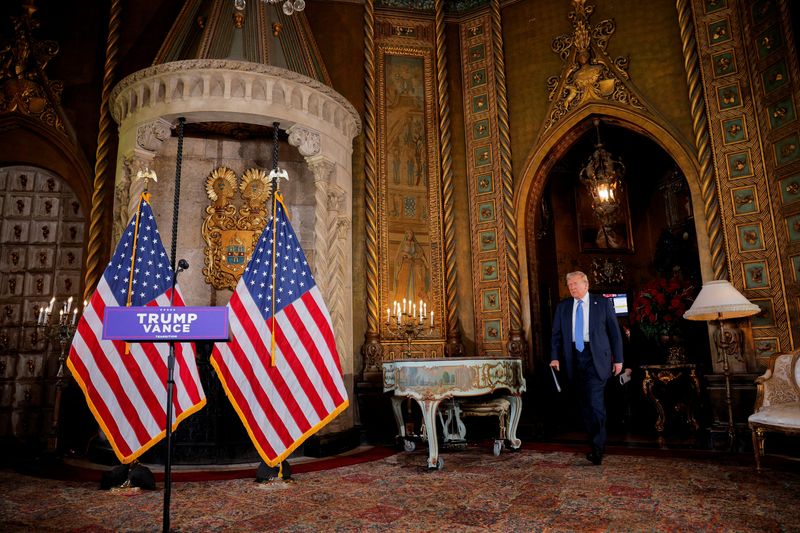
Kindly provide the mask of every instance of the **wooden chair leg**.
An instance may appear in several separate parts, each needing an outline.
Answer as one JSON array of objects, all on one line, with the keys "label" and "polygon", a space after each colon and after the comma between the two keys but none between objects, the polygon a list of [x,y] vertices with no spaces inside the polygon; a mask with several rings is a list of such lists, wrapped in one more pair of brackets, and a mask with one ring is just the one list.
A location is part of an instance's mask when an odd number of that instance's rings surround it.
[{"label": "wooden chair leg", "polygon": [[764,432],[763,428],[757,427],[751,427],[753,447],[757,473],[762,471],[761,459],[764,454]]}]

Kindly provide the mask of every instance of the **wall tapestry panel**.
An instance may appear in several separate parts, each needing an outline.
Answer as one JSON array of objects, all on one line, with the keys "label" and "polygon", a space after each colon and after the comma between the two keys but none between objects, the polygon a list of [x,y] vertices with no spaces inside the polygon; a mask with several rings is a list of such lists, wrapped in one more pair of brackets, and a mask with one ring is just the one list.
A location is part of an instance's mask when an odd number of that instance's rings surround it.
[{"label": "wall tapestry panel", "polygon": [[[384,348],[383,361],[404,357],[435,357],[444,355],[445,325],[441,183],[435,90],[433,21],[399,19],[379,16],[376,24],[378,108],[377,126],[379,199],[378,211],[380,298],[382,312],[381,321],[381,343]],[[400,322],[405,300],[405,315],[413,315],[420,326],[407,339]]]},{"label": "wall tapestry panel", "polygon": [[503,221],[503,187],[500,164],[497,102],[491,14],[487,12],[460,23],[461,65],[463,75],[464,123],[467,148],[467,177],[470,200],[470,230],[471,234],[473,294],[475,317],[476,347],[479,355],[494,356],[506,355],[510,326],[505,233]]}]

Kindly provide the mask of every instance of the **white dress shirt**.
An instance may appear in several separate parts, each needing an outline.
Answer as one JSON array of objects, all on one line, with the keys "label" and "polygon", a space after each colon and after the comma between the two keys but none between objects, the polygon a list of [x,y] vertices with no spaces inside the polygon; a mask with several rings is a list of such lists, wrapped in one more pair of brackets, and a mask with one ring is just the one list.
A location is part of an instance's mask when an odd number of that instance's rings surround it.
[{"label": "white dress shirt", "polygon": [[[589,343],[589,293],[587,292],[582,299],[583,303],[582,307],[583,309],[583,336],[584,342]],[[572,320],[572,339],[574,343],[576,337],[575,326],[575,322],[576,312],[579,300],[577,299],[573,299]]]}]

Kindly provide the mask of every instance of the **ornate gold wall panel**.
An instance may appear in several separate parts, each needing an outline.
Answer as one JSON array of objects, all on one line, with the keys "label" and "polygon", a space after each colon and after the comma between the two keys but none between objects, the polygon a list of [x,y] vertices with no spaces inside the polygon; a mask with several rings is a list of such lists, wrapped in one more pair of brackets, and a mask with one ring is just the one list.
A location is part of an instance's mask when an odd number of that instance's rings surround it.
[{"label": "ornate gold wall panel", "polygon": [[468,190],[470,198],[470,225],[472,258],[473,296],[475,315],[475,344],[479,355],[506,355],[508,348],[506,343],[510,329],[505,236],[503,184],[501,172],[495,66],[492,37],[492,17],[488,11],[460,23],[460,34],[463,87]]},{"label": "ornate gold wall panel", "polygon": [[[206,193],[211,203],[205,209],[206,214],[201,230],[206,243],[203,273],[206,281],[216,289],[224,289],[235,290],[237,283],[249,260],[268,219],[267,201],[271,195],[271,185],[268,175],[263,169],[251,168],[246,170],[239,182],[234,171],[225,167],[218,167],[212,171],[206,180]],[[237,193],[241,193],[241,205],[237,207],[235,201],[239,201]]]},{"label": "ornate gold wall panel", "polygon": [[[756,355],[765,358],[779,349],[787,350],[797,346],[797,341],[800,337],[800,301],[800,277],[800,190],[800,123],[797,119],[797,110],[800,80],[796,50],[793,40],[790,15],[786,0],[766,2],[762,0],[745,6],[741,15],[744,47],[747,58],[745,64],[749,66],[761,137],[778,245],[778,265],[781,270],[786,305],[788,309],[787,320],[790,345],[771,335],[763,327],[754,328]],[[762,284],[763,271],[757,263],[742,265],[745,285],[756,286]],[[775,313],[776,325],[781,326]]]},{"label": "ornate gold wall panel", "polygon": [[391,360],[400,357],[406,342],[386,327],[386,312],[395,300],[426,301],[429,312],[434,310],[435,324],[433,331],[426,331],[411,345],[414,357],[443,356],[446,333],[444,279],[444,252],[442,232],[442,207],[436,91],[434,21],[377,15],[375,25],[375,71],[377,120],[376,139],[378,185],[377,198],[378,267],[380,311],[380,342],[383,348],[382,360]]},{"label": "ornate gold wall panel", "polygon": [[777,1],[738,2],[731,0],[696,0],[692,3],[701,71],[705,89],[709,128],[719,186],[719,202],[723,220],[730,280],[750,300],[762,307],[762,313],[753,318],[753,332],[759,357],[793,345],[786,288],[792,260],[792,250],[800,253],[800,225],[793,231],[793,224],[800,221],[797,210],[784,204],[786,199],[781,190],[782,183],[789,185],[795,175],[800,188],[800,137],[793,91],[797,77],[796,59],[787,44],[790,37],[788,13],[783,3],[783,16]]}]

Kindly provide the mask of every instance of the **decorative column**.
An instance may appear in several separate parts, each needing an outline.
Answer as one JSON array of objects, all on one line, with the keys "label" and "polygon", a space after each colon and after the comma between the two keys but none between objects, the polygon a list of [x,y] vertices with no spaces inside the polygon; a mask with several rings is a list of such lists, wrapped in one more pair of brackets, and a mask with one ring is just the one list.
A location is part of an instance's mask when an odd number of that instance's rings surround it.
[{"label": "decorative column", "polygon": [[120,159],[121,167],[118,171],[114,195],[114,208],[112,246],[117,243],[132,214],[136,211],[139,196],[143,190],[144,184],[141,180],[134,179],[138,171],[151,167],[154,160],[162,145],[171,136],[171,124],[162,118],[141,125],[137,129],[135,147],[123,154]]},{"label": "decorative column", "polygon": [[108,158],[110,149],[111,135],[113,124],[110,103],[112,92],[112,84],[117,63],[122,5],[121,0],[114,0],[111,5],[109,26],[100,110],[100,119],[96,157],[94,184],[87,251],[87,261],[84,288],[84,300],[89,298],[105,268],[108,250],[106,240],[108,234],[103,229],[105,223],[103,215],[111,195],[109,164]]},{"label": "decorative column", "polygon": [[502,23],[499,0],[491,0],[492,37],[497,106],[498,150],[503,193],[502,219],[505,232],[506,258],[506,273],[508,281],[509,327],[508,342],[508,354],[513,357],[524,357],[527,353],[527,347],[522,331],[520,281],[516,225],[513,206],[514,186],[511,162],[510,135],[506,91],[504,55],[502,33]]},{"label": "decorative column", "polygon": [[367,329],[362,350],[365,379],[371,374],[377,380],[380,373],[379,365],[382,358],[382,347],[380,343],[379,320],[378,253],[378,229],[377,225],[378,197],[376,112],[375,67],[375,27],[374,0],[365,0],[364,21],[364,38],[365,60],[364,64],[365,92],[364,132],[365,136],[366,236],[366,285],[367,299],[366,303]]},{"label": "decorative column", "polygon": [[[321,154],[321,137],[319,132],[299,125],[294,125],[287,130],[289,144],[296,147],[307,163],[314,176],[315,213],[314,232],[315,239],[314,246],[315,255],[314,270],[315,280],[328,306],[334,330],[338,351],[342,356],[350,352],[352,334],[346,327],[345,307],[346,301],[344,272],[346,265],[343,257],[334,258],[341,240],[349,242],[347,231],[341,236],[337,230],[339,225],[338,210],[330,212],[329,189],[336,189],[336,164],[329,158]],[[348,219],[345,211],[344,218]]]},{"label": "decorative column", "polygon": [[688,0],[677,0],[678,15],[689,93],[692,123],[701,171],[700,179],[706,225],[710,243],[711,261],[715,279],[728,279],[724,238],[720,214],[717,177],[713,166],[711,141],[709,135],[707,112],[704,97],[704,91],[699,62],[692,12]]},{"label": "decorative column", "polygon": [[436,0],[435,11],[436,74],[439,118],[439,131],[444,217],[443,223],[445,262],[445,299],[447,338],[445,350],[448,356],[458,356],[463,354],[458,317],[458,298],[456,285],[455,232],[453,200],[454,189],[451,150],[451,130],[446,57],[446,41],[444,33],[444,0]]}]

